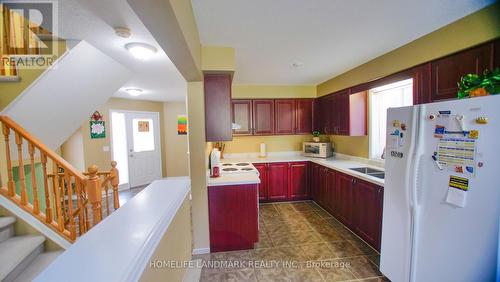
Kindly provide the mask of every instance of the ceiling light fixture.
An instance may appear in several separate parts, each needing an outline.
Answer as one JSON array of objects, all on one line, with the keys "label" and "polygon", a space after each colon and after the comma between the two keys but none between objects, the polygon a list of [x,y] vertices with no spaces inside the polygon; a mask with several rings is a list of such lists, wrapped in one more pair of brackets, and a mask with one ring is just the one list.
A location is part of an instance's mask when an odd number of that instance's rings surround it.
[{"label": "ceiling light fixture", "polygon": [[135,96],[137,96],[141,95],[143,92],[143,90],[138,88],[129,88],[125,90],[129,95],[137,97]]},{"label": "ceiling light fixture", "polygon": [[156,47],[153,46],[145,43],[133,42],[134,43],[129,43],[125,45],[125,48],[136,58],[142,60],[146,60],[153,56],[157,51]]}]

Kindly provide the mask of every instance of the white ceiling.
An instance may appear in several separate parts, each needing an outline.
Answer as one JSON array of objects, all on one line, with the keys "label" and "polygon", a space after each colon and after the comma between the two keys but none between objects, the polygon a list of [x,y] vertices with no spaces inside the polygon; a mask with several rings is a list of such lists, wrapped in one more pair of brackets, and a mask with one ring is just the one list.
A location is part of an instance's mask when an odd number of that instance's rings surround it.
[{"label": "white ceiling", "polygon": [[[125,0],[65,0],[58,2],[59,16],[58,33],[59,37],[66,39],[85,40],[129,69],[134,73],[132,79],[125,83],[120,91],[114,94],[115,97],[144,100],[161,101],[185,101],[187,85],[184,79],[168,57],[133,11]],[[159,50],[152,58],[146,61],[140,61],[134,58],[123,46],[127,43],[136,41],[151,44]],[[131,28],[132,36],[126,39],[116,36],[113,28],[119,26]],[[140,88],[144,90],[143,94],[137,97],[133,97],[124,92],[125,88]]]},{"label": "white ceiling", "polygon": [[[193,7],[202,43],[206,45],[228,46],[236,48],[236,63],[235,82],[245,84],[317,84],[373,59],[495,2],[494,0],[422,0],[418,1],[402,0],[271,0],[192,0]],[[296,62],[304,64],[297,68],[290,66]]]}]

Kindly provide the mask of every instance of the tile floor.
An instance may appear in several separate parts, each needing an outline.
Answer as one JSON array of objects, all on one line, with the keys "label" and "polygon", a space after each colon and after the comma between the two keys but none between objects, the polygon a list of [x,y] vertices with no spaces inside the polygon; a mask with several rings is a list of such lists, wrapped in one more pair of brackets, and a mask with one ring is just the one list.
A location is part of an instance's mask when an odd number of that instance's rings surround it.
[{"label": "tile floor", "polygon": [[255,249],[251,250],[215,253],[195,256],[193,259],[202,259],[204,263],[200,281],[319,281],[389,281],[378,271],[379,254],[313,202],[297,202],[295,203],[276,203],[260,205],[260,239]]}]

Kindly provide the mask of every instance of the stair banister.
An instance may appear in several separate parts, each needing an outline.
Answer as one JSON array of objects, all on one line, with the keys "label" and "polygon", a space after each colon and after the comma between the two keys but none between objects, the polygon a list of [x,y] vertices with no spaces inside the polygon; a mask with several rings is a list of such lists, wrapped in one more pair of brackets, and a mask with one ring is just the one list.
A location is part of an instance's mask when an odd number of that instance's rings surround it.
[{"label": "stair banister", "polygon": [[[78,236],[82,235],[102,220],[102,191],[106,192],[106,201],[107,215],[110,214],[108,198],[108,185],[111,184],[113,191],[114,210],[120,207],[118,194],[119,172],[115,161],[111,162],[111,170],[102,172],[98,171],[97,166],[91,166],[85,174],[76,169],[60,156],[37,139],[10,118],[6,116],[0,116],[6,157],[7,187],[0,187],[0,194],[14,203],[59,234],[69,242],[74,242]],[[18,183],[17,192],[14,176],[14,168],[12,158],[11,145],[13,139],[18,159],[17,179]],[[36,163],[40,163],[44,180],[37,184]],[[25,165],[29,167],[31,172],[31,177],[27,177],[25,171]],[[41,206],[39,198],[39,192],[45,193],[41,199],[45,206]],[[89,219],[88,204],[92,210],[92,223]],[[27,145],[27,158],[23,153],[24,145]],[[35,157],[39,151],[40,160],[36,161]],[[31,186],[26,182],[30,180]],[[10,138],[13,133],[14,138]]]}]

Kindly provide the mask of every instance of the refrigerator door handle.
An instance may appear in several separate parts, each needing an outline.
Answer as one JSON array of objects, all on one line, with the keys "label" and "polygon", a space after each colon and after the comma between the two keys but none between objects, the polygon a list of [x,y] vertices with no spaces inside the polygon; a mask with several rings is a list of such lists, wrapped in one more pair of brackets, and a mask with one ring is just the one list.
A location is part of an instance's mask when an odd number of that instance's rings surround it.
[{"label": "refrigerator door handle", "polygon": [[416,261],[417,253],[419,248],[418,243],[420,208],[419,192],[420,184],[420,173],[421,171],[420,166],[422,162],[423,152],[422,143],[423,145],[424,129],[424,121],[423,121],[425,109],[425,105],[421,105],[418,109],[418,111],[414,117],[416,125],[416,131],[413,139],[416,145],[413,148],[413,154],[412,158],[415,160],[411,168],[411,173],[409,174],[410,182],[411,213],[412,217],[411,222],[411,235],[412,247],[410,263],[410,282],[414,282],[417,281],[415,270],[416,270]]}]

